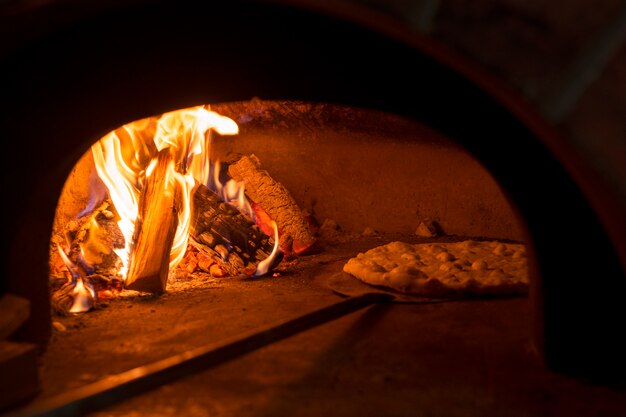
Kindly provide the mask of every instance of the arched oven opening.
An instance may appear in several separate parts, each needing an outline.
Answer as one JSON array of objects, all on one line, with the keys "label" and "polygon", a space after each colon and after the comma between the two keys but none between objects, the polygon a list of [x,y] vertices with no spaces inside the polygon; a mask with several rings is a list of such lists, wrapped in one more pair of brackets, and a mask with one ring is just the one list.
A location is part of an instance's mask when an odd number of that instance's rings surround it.
[{"label": "arched oven opening", "polygon": [[[48,279],[49,240],[58,196],[74,164],[96,140],[125,123],[172,110],[210,103],[247,102],[255,97],[267,100],[333,104],[390,114],[425,125],[467,149],[493,175],[516,213],[529,254],[532,314],[536,345],[550,369],[606,382],[623,379],[626,371],[622,353],[625,347],[617,331],[624,315],[620,302],[626,286],[622,265],[624,242],[615,237],[620,225],[610,197],[561,139],[500,87],[424,40],[417,39],[366,15],[352,14],[347,22],[339,9],[327,14],[304,8],[244,1],[208,7],[194,2],[162,3],[133,2],[90,11],[66,26],[52,28],[14,45],[3,55],[2,123],[5,140],[3,183],[9,202],[4,205],[3,228],[2,291],[31,299],[31,317],[15,337],[44,344],[50,334]],[[54,17],[54,6],[46,12]]]}]

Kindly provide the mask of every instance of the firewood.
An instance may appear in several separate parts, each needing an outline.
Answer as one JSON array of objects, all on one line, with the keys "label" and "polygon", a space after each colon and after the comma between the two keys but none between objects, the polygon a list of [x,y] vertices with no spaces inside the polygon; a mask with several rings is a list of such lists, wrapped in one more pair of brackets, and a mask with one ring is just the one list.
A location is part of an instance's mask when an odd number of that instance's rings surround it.
[{"label": "firewood", "polygon": [[228,171],[230,175],[234,180],[245,183],[245,192],[255,203],[259,204],[272,220],[274,220],[283,234],[284,243],[287,249],[292,249],[298,254],[302,254],[314,246],[315,239],[306,220],[297,204],[287,189],[279,182],[275,180],[265,171],[260,169],[260,160],[254,155],[244,156],[236,162],[230,165]]},{"label": "firewood", "polygon": [[[205,255],[204,266],[209,266],[216,264],[230,275],[236,275],[254,272],[257,264],[267,258],[271,253],[274,245],[273,239],[266,235],[252,220],[248,218],[231,205],[220,200],[216,194],[204,185],[198,185],[194,193],[193,200],[193,212],[190,230],[190,244]],[[277,265],[280,260],[280,255],[273,264]],[[203,255],[199,255],[199,259],[203,259]],[[213,271],[217,271],[217,267],[213,267]],[[207,256],[214,262],[208,261]]]},{"label": "firewood", "polygon": [[58,234],[52,236],[50,245],[49,268],[51,278],[65,278],[69,273],[67,266],[60,256],[58,249],[63,248],[65,254],[74,264],[80,267],[84,265],[87,269],[86,274],[96,273],[113,278],[117,275],[121,264],[120,260],[113,249],[124,248],[124,238],[117,224],[115,210],[109,201],[105,200],[91,212],[79,218],[69,221],[62,230],[57,230]]},{"label": "firewood", "polygon": [[0,341],[5,339],[12,335],[30,316],[30,301],[24,298],[11,294],[4,294],[0,300]]},{"label": "firewood", "polygon": [[[121,284],[119,280],[109,280],[107,277],[96,274],[85,277],[81,277],[78,281],[68,282],[53,291],[51,297],[51,309],[56,315],[65,316],[71,313],[83,312],[88,311],[95,307],[100,297],[105,298],[111,298],[113,294],[121,291]],[[94,290],[93,294],[89,295],[83,291],[83,297],[81,302],[75,306],[77,296],[75,292],[77,285],[82,285],[85,291]],[[79,310],[73,311],[71,308],[81,306]]]},{"label": "firewood", "polygon": [[176,203],[180,199],[175,195],[180,191],[175,182],[168,179],[168,170],[173,158],[168,147],[159,153],[157,157],[157,163],[150,176],[146,178],[144,186],[141,191],[139,203],[139,216],[136,223],[129,263],[128,274],[125,284],[126,288],[143,292],[160,293],[165,292],[169,270],[170,253],[178,222]]},{"label": "firewood", "polygon": [[58,315],[63,316],[68,315],[71,308],[73,304],[74,298],[73,293],[74,287],[71,283],[67,283],[62,286],[53,292],[51,298],[51,308],[54,313]]},{"label": "firewood", "polygon": [[0,342],[0,411],[13,406],[35,395],[40,389],[38,370],[38,362],[37,345],[26,343],[5,342]]}]

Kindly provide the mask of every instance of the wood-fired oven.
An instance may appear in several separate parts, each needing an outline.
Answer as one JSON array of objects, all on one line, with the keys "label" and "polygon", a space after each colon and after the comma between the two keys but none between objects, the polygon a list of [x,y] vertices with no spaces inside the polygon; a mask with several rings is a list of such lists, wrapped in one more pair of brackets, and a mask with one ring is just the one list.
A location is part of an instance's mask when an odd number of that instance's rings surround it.
[{"label": "wood-fired oven", "polygon": [[[84,5],[58,2],[7,16],[1,60],[0,113],[3,141],[3,236],[1,292],[16,294],[31,300],[31,317],[14,338],[46,345],[52,329],[48,285],[48,250],[55,210],[64,182],[75,164],[96,140],[125,123],[164,112],[209,103],[236,119],[245,113],[232,108],[281,109],[286,125],[294,116],[300,132],[310,129],[309,120],[292,114],[297,109],[316,109],[334,125],[371,127],[393,121],[397,136],[379,146],[398,146],[401,152],[419,152],[410,143],[415,135],[443,141],[452,149],[467,150],[469,168],[458,168],[457,174],[473,186],[450,204],[466,199],[475,220],[446,218],[443,222],[454,233],[523,240],[528,249],[530,270],[530,312],[525,320],[533,326],[533,344],[550,370],[606,383],[626,379],[625,343],[620,334],[624,313],[626,244],[621,204],[559,135],[507,89],[431,42],[407,33],[385,20],[353,8],[239,1],[208,5],[197,1],[132,1]],[[303,206],[328,212],[360,228],[364,223],[351,212],[363,213],[362,204],[371,204],[376,217],[392,209],[394,202],[376,205],[376,196],[360,200],[359,211],[349,205],[352,199],[343,194],[334,205],[319,205],[316,193],[333,195],[333,181],[315,182],[302,164],[285,162],[285,175],[294,171],[293,187]],[[300,160],[313,159],[316,149],[332,156],[360,147],[360,132],[341,143],[326,139],[299,146],[276,142],[284,153],[299,153]],[[369,136],[359,157],[367,165],[376,160],[376,140]],[[258,144],[278,168],[288,155],[278,155],[261,140]],[[397,232],[412,220],[394,222],[393,212],[385,225]],[[489,200],[492,192],[502,192],[484,205],[494,211],[480,216],[480,199]],[[390,194],[397,191],[390,175],[381,174]],[[340,158],[328,163],[330,169],[341,170]],[[366,169],[384,172],[387,161]],[[499,315],[497,301],[484,309]],[[450,216],[463,216],[463,210],[449,209]],[[240,329],[260,324],[256,318]],[[416,155],[414,160],[424,164],[426,157]],[[223,320],[228,320],[229,308],[225,308]]]}]

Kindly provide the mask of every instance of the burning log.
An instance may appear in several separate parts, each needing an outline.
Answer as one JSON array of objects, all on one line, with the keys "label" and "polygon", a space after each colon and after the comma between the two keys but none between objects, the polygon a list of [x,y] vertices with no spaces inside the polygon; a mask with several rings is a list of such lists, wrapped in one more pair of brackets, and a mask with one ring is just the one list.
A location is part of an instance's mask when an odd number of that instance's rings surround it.
[{"label": "burning log", "polygon": [[71,221],[66,224],[63,230],[58,230],[51,240],[49,269],[51,277],[59,280],[64,285],[69,273],[67,264],[59,253],[59,248],[65,248],[64,253],[73,263],[82,269],[86,269],[85,274],[97,273],[112,279],[118,275],[120,261],[114,250],[124,248],[124,239],[115,220],[116,215],[115,210],[108,201],[104,201],[89,214]]},{"label": "burning log", "polygon": [[[271,254],[274,243],[258,226],[232,206],[221,201],[217,195],[204,185],[199,185],[195,191],[193,199],[194,207],[190,230],[191,244],[209,257],[211,261],[200,259],[199,266],[204,270],[209,270],[214,277],[222,275],[213,264],[220,267],[231,275],[236,275],[244,273],[250,275],[254,273],[257,265]],[[280,256],[272,264],[276,265],[280,260]]]},{"label": "burning log", "polygon": [[161,293],[165,291],[169,269],[170,253],[178,222],[177,210],[176,206],[178,189],[176,182],[171,178],[173,159],[168,147],[158,153],[156,165],[146,180],[139,199],[139,216],[136,223],[129,263],[128,273],[125,285],[128,289],[146,292]]},{"label": "burning log", "polygon": [[308,223],[294,199],[285,187],[280,183],[276,181],[265,171],[260,169],[260,160],[254,155],[249,156],[243,156],[240,160],[229,166],[228,172],[234,180],[244,183],[246,192],[253,202],[259,205],[269,217],[277,223],[279,229],[283,233],[281,237],[281,247],[287,251],[292,250],[297,254],[303,254],[313,247],[315,240]]},{"label": "burning log", "polygon": [[68,313],[78,313],[88,311],[94,307],[97,297],[96,293],[93,286],[89,281],[89,277],[94,277],[94,275],[87,276],[93,269],[89,264],[85,262],[81,254],[78,257],[78,262],[74,263],[67,255],[65,251],[61,246],[57,246],[57,251],[62,259],[66,266],[67,277],[68,281],[59,288],[54,291],[51,300],[51,307],[57,314],[64,315]]},{"label": "burning log", "polygon": [[52,311],[58,315],[63,316],[73,313],[82,313],[91,310],[95,305],[97,300],[97,296],[94,288],[89,278],[77,278],[75,281],[67,283],[55,291],[51,298],[51,305]]}]

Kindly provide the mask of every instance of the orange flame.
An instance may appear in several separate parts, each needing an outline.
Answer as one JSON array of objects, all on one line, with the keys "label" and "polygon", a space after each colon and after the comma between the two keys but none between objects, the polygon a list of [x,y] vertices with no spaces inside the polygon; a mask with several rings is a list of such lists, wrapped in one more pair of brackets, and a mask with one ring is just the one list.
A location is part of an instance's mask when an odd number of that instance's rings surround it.
[{"label": "orange flame", "polygon": [[279,236],[277,224],[273,220],[270,222],[274,232],[274,246],[272,251],[270,255],[264,260],[260,262],[257,266],[254,276],[258,277],[266,274],[269,270],[273,264],[279,252]]},{"label": "orange flame", "polygon": [[125,248],[116,251],[124,266],[120,271],[121,277],[126,278],[131,243],[138,214],[138,203],[142,183],[154,167],[155,156],[158,151],[170,147],[174,152],[176,164],[172,164],[167,176],[178,183],[182,191],[182,201],[178,225],[170,255],[170,269],[174,268],[183,258],[187,243],[191,212],[191,193],[196,182],[208,184],[211,171],[210,153],[211,149],[211,131],[214,130],[223,135],[238,134],[238,126],[233,120],[200,106],[192,108],[166,113],[157,119],[153,137],[146,141],[146,130],[156,119],[146,119],[131,123],[107,135],[91,147],[98,174],[108,188],[111,199],[120,216],[119,226],[125,238]]},{"label": "orange flame", "polygon": [[66,266],[70,272],[71,276],[65,285],[72,287],[73,303],[69,310],[70,313],[77,313],[89,311],[93,307],[96,296],[94,288],[81,277],[79,270],[75,264],[71,261],[63,249],[59,246],[57,246],[57,250]]},{"label": "orange flame", "polygon": [[[233,120],[200,106],[163,114],[160,118],[143,119],[126,125],[108,134],[91,147],[98,174],[108,189],[112,201],[120,217],[118,223],[125,240],[125,248],[114,250],[123,262],[119,274],[126,279],[131,243],[138,215],[138,200],[144,180],[149,177],[156,164],[155,154],[168,147],[172,150],[175,163],[168,165],[167,181],[176,181],[181,190],[182,199],[178,225],[170,254],[170,269],[174,268],[183,258],[187,246],[191,215],[191,194],[197,182],[210,186],[224,201],[231,204],[254,221],[254,212],[245,195],[244,185],[231,179],[224,184],[220,180],[220,162],[211,163],[211,132],[214,130],[223,135],[238,134],[238,126]],[[270,256],[257,265],[255,276],[263,275],[268,271],[278,255],[279,242],[277,225],[272,222],[274,230],[274,248]]]},{"label": "orange flame", "polygon": [[73,303],[69,311],[71,313],[79,313],[89,311],[93,306],[96,295],[94,288],[90,284],[85,282],[82,278],[79,278],[74,288],[73,293],[74,298]]},{"label": "orange flame", "polygon": [[218,159],[213,167],[212,188],[222,200],[232,205],[245,215],[247,215],[251,220],[255,220],[255,215],[251,205],[245,195],[245,188],[243,182],[238,182],[232,179],[228,180],[226,184],[222,184],[219,177],[220,171],[220,163]]},{"label": "orange flame", "polygon": [[85,241],[79,244],[83,261],[89,264],[90,269],[94,265],[102,262],[102,256],[110,254],[111,250],[108,246],[102,236],[107,232],[102,230],[96,219],[92,217],[89,222],[89,232]]},{"label": "orange flame", "polygon": [[107,187],[112,201],[120,217],[118,225],[125,239],[125,248],[114,250],[121,260],[123,265],[120,274],[124,277],[126,276],[128,259],[135,224],[138,214],[139,186],[139,176],[137,170],[127,164],[122,154],[122,144],[120,138],[115,132],[111,132],[91,147],[97,173]]},{"label": "orange flame", "polygon": [[78,278],[78,275],[76,267],[72,261],[68,258],[65,252],[61,247],[62,246],[57,246],[57,250],[61,258],[68,270],[71,276],[68,276],[68,284],[72,282]]}]

